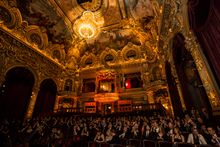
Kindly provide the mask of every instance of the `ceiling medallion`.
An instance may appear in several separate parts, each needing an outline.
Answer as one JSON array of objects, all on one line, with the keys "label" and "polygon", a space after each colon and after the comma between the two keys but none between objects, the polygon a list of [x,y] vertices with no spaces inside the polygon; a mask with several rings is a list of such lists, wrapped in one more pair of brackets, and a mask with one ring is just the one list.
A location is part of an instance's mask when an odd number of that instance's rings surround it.
[{"label": "ceiling medallion", "polygon": [[101,24],[98,22],[96,20],[93,12],[89,11],[85,11],[84,13],[83,11],[83,15],[80,18],[76,20],[73,26],[73,28],[76,34],[80,37],[86,39],[93,39],[98,36],[98,35],[100,31]]},{"label": "ceiling medallion", "polygon": [[[103,3],[102,0],[86,0],[86,2],[80,3],[78,2],[83,9],[85,10],[89,10],[93,12],[94,12],[100,9]],[[78,1],[80,0],[76,0]]]}]

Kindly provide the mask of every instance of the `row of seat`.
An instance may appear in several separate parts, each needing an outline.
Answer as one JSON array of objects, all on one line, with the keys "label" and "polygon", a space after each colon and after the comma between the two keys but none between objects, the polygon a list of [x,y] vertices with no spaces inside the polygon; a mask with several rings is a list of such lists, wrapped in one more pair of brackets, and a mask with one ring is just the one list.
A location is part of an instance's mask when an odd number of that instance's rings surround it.
[{"label": "row of seat", "polygon": [[88,142],[81,137],[81,136],[76,135],[68,139],[61,139],[54,142],[56,144],[62,145],[62,147],[68,147],[72,146],[76,147],[80,146],[78,147],[128,147],[126,146],[133,147],[213,147],[210,145],[197,145],[197,146],[193,144],[183,143],[176,143],[165,141],[156,141],[144,139],[145,140],[137,139],[121,139],[119,144],[100,143],[99,143],[92,141]]},{"label": "row of seat", "polygon": [[142,140],[144,141],[135,139],[129,139],[127,143],[128,144],[112,144],[104,143],[90,142],[88,143],[88,147],[128,147],[126,146],[131,147],[212,147],[214,146],[208,145],[197,145],[186,143],[177,143],[162,141]]}]

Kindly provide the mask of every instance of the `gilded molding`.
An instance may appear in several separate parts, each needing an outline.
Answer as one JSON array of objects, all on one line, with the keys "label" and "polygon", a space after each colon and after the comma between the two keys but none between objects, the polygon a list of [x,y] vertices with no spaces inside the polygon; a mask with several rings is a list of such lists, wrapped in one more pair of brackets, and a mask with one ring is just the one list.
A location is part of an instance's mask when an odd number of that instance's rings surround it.
[{"label": "gilded molding", "polygon": [[105,58],[107,55],[112,55],[114,59],[112,60],[114,61],[112,61],[108,64],[113,64],[118,62],[118,52],[117,52],[113,49],[107,48],[103,51],[102,52],[100,55],[100,59],[102,64],[107,64],[109,63],[106,63]]},{"label": "gilded molding", "polygon": [[45,51],[50,49],[46,49],[52,46],[50,45],[49,47],[48,38],[48,37],[45,31],[39,28],[38,26],[34,25],[28,25],[28,23],[27,22],[22,20],[22,17],[20,12],[19,9],[18,9],[12,5],[7,1],[6,0],[2,0],[1,2],[0,0],[0,8],[4,19],[0,21],[0,29],[1,29],[7,32],[12,36],[18,38],[16,39],[30,46],[30,48],[38,52],[38,53],[43,55],[53,61],[54,63],[59,64],[62,66],[58,61],[58,60],[52,58],[52,53]]}]

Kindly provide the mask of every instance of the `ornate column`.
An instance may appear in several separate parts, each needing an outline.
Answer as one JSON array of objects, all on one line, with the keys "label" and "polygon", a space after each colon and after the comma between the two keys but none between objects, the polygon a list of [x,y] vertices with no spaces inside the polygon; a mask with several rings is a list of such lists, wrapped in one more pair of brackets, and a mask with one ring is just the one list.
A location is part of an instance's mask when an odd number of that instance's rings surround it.
[{"label": "ornate column", "polygon": [[184,101],[182,92],[180,82],[179,84],[179,79],[176,78],[175,80],[177,88],[180,98],[181,103],[183,110],[186,110],[185,101]]},{"label": "ornate column", "polygon": [[218,97],[218,93],[216,87],[215,87],[210,75],[208,68],[205,61],[207,61],[206,60],[203,55],[200,48],[199,44],[196,39],[196,38],[192,32],[190,32],[184,34],[186,39],[185,42],[186,49],[190,52],[194,60],[198,71],[204,87],[206,91],[208,97],[213,110],[213,112],[214,116],[216,111],[216,114],[220,106],[220,100]]},{"label": "ornate column", "polygon": [[59,97],[60,96],[56,95],[54,107],[54,111],[55,113],[58,109]]},{"label": "ornate column", "polygon": [[149,91],[147,91],[147,102],[150,104],[154,104],[155,102],[153,95],[153,91],[151,90]]},{"label": "ornate column", "polygon": [[114,102],[112,102],[111,105],[111,113],[114,113],[115,111]]},{"label": "ornate column", "polygon": [[177,77],[176,69],[174,64],[174,60],[172,58],[173,63],[171,65],[172,75],[174,76],[176,85],[180,98],[181,103],[183,110],[186,110],[185,102],[183,96],[181,85],[179,79],[178,75]]},{"label": "ornate column", "polygon": [[35,84],[33,88],[32,93],[29,104],[26,114],[26,118],[31,118],[32,117],[35,105],[38,93],[40,89],[40,84],[38,83],[36,84]]},{"label": "ornate column", "polygon": [[63,78],[59,78],[57,77],[53,79],[57,79],[56,83],[57,85],[57,92],[55,100],[54,108],[54,112],[56,112],[57,111],[59,106],[57,105],[59,105],[60,93],[61,92],[64,90],[65,81],[63,77],[64,77],[65,77],[65,75],[63,72],[62,75],[61,73],[59,77],[61,77]]},{"label": "ornate column", "polygon": [[122,87],[121,87],[124,91],[125,87],[125,81],[124,72],[122,75]]},{"label": "ornate column", "polygon": [[117,78],[117,74],[116,73],[114,80],[114,88],[115,86],[114,90],[116,90],[113,92],[117,93],[118,92],[117,81],[116,82]]}]

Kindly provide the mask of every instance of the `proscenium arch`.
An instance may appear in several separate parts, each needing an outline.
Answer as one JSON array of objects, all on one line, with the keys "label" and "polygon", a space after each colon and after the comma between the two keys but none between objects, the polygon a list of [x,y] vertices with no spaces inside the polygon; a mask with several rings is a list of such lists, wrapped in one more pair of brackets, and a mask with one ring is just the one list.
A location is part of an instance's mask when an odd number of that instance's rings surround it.
[{"label": "proscenium arch", "polygon": [[189,110],[193,107],[200,111],[201,113],[202,109],[202,108],[206,108],[210,113],[211,115],[211,106],[208,97],[204,88],[199,74],[194,60],[190,52],[186,49],[185,44],[185,39],[183,35],[179,33],[173,37],[172,49],[172,53],[174,64],[176,71],[180,84],[181,89],[186,107],[187,110]]},{"label": "proscenium arch", "polygon": [[54,108],[57,94],[57,86],[53,79],[50,79],[50,78],[42,81],[40,85],[40,89],[38,93],[36,102],[33,114],[34,118],[36,116],[40,116],[50,114],[54,112]]},{"label": "proscenium arch", "polygon": [[24,119],[25,116],[27,111],[31,96],[33,87],[36,80],[34,75],[32,71],[29,68],[21,66],[16,66],[12,68],[11,68],[7,71],[5,76],[5,80],[1,86],[0,89],[0,118],[19,119]]}]

